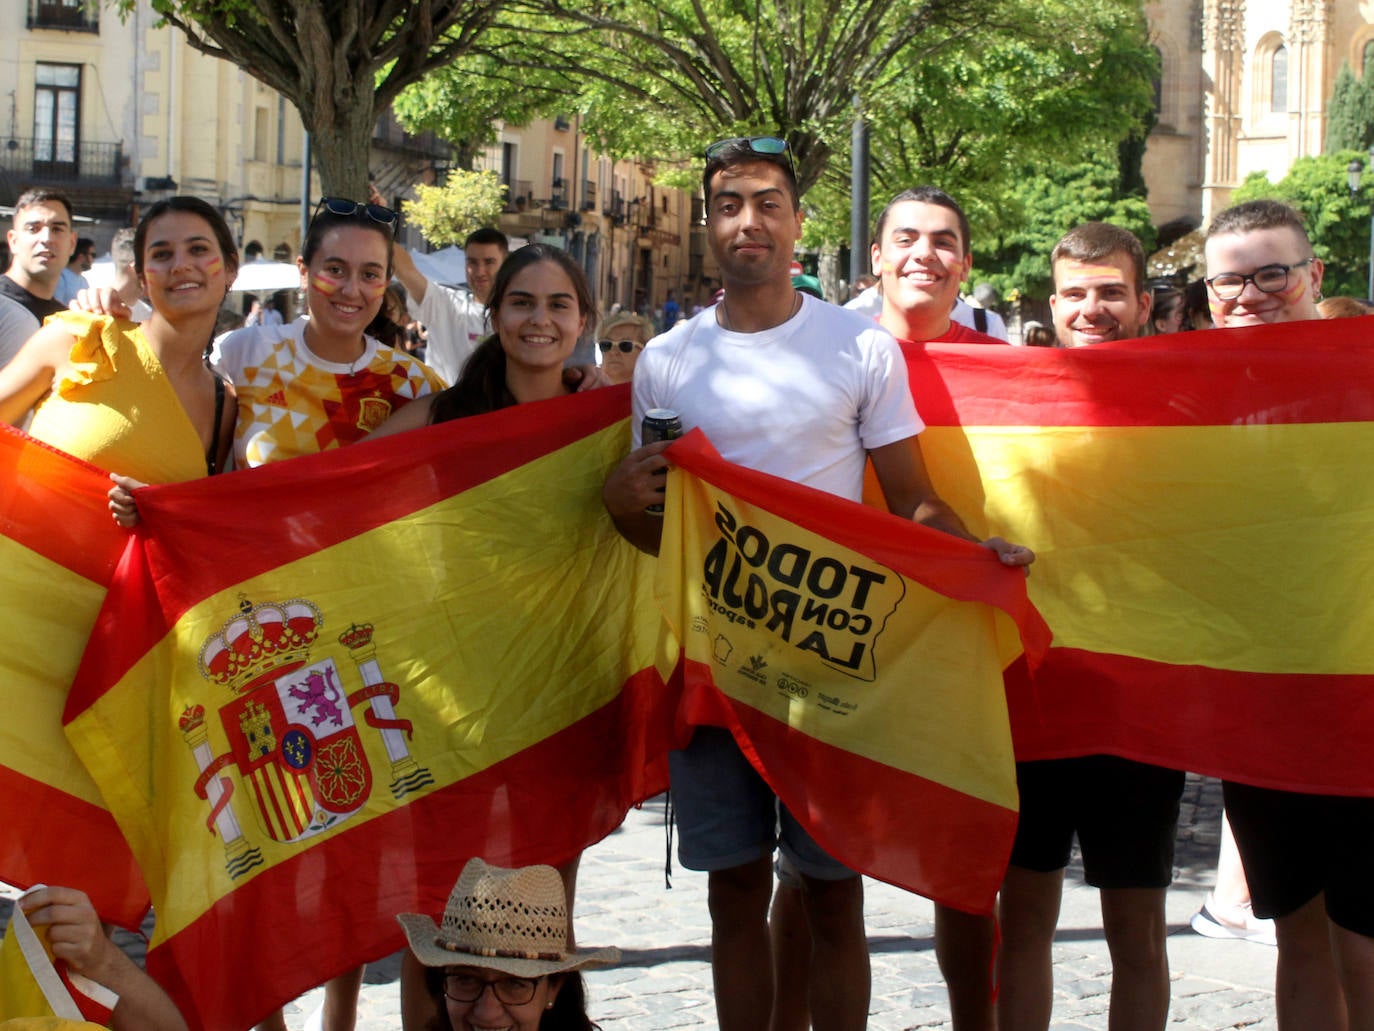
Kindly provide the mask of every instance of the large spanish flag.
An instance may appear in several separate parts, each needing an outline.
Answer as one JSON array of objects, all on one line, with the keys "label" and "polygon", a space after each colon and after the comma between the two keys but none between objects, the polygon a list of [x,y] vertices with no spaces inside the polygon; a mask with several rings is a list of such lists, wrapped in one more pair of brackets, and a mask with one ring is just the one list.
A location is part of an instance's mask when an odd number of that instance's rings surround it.
[{"label": "large spanish flag", "polygon": [[1374,319],[1358,319],[1194,333],[1073,350],[935,346],[908,354],[914,396],[930,428],[920,437],[936,486],[961,512],[984,519],[983,529],[1029,544],[1039,555],[1029,582],[1032,599],[1054,630],[1055,644],[1034,680],[1009,678],[1009,698],[1018,757],[1039,758],[1103,752],[1268,786],[1350,794],[1374,794],[1370,731],[1374,721],[1374,475]]},{"label": "large spanish flag", "polygon": [[682,657],[685,722],[728,727],[753,765],[822,846],[852,868],[970,912],[989,912],[1005,870],[1016,822],[1017,793],[1002,671],[1024,649],[1032,666],[1049,644],[1049,630],[1028,602],[1023,571],[1006,568],[985,548],[839,498],[724,462],[698,431],[668,451],[679,472],[670,479],[658,581],[659,599]]},{"label": "large spanish flag", "polygon": [[6,427],[0,427],[0,558],[6,643],[0,650],[0,818],[0,879],[26,888],[41,882],[70,885],[86,892],[106,920],[136,928],[149,901],[133,859],[92,778],[62,733],[62,713],[85,643],[128,535],[114,524],[105,505],[110,484],[106,474]]},{"label": "large spanish flag", "polygon": [[147,962],[194,1026],[240,1031],[323,978],[400,947],[398,911],[439,912],[465,860],[476,854],[504,866],[565,862],[618,826],[630,806],[664,788],[674,699],[653,670],[657,631],[650,560],[619,538],[601,503],[604,476],[629,448],[627,391],[613,389],[509,410],[232,475],[140,492],[143,526],[121,564],[72,692],[67,729],[137,854],[154,901],[158,924]]}]

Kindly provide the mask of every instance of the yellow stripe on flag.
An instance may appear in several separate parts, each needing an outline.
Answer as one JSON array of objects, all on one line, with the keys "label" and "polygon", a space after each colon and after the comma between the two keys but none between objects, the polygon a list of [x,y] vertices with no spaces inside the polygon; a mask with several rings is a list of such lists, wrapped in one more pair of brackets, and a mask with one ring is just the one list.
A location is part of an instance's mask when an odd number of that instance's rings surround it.
[{"label": "yellow stripe on flag", "polygon": [[0,535],[0,569],[4,569],[8,583],[29,585],[29,589],[6,608],[6,633],[15,646],[7,647],[5,691],[11,701],[0,724],[0,753],[4,758],[4,765],[47,786],[103,808],[100,792],[63,734],[62,717],[67,691],[106,589],[41,556],[9,538]]},{"label": "yellow stripe on flag", "polygon": [[[1333,423],[1172,427],[931,427],[920,437],[937,488],[958,512],[986,512],[989,531],[1034,547],[1039,557],[1029,582],[1031,598],[1055,631],[1055,646],[1145,658],[1166,663],[1265,673],[1364,674],[1374,668],[1374,596],[1367,590],[1372,569],[1366,531],[1372,517],[1366,492],[1349,489],[1368,480],[1367,456],[1374,452],[1374,423]],[[1320,614],[1311,604],[1289,605],[1288,596],[1310,590],[1310,578],[1332,552],[1349,555],[1348,575],[1327,579]]]}]

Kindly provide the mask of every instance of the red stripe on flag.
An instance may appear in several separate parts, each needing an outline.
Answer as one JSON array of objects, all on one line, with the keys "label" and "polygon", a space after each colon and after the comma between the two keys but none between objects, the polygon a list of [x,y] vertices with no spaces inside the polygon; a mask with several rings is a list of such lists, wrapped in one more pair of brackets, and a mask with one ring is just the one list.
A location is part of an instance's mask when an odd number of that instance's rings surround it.
[{"label": "red stripe on flag", "polygon": [[1315,321],[1114,342],[1074,349],[999,348],[971,345],[936,345],[905,347],[912,392],[923,421],[933,426],[1161,426],[1308,423],[1374,420],[1374,317],[1333,321]]},{"label": "red stripe on flag", "polygon": [[[673,444],[667,453],[673,463],[737,498],[764,509],[788,521],[807,527],[823,526],[826,538],[879,562],[936,592],[956,600],[981,602],[1002,610],[1016,622],[1023,646],[1033,665],[1049,645],[1052,632],[1026,596],[1024,571],[1003,566],[988,549],[897,516],[773,476],[725,462],[699,429]],[[980,353],[1009,349],[976,347]]]},{"label": "red stripe on flag", "polygon": [[1018,662],[1005,675],[1017,759],[1040,759],[1100,753],[1286,790],[1353,795],[1374,795],[1374,768],[1368,753],[1369,728],[1374,725],[1374,675],[1272,674],[1166,664],[1127,656],[1053,647],[1032,681]]},{"label": "red stripe on flag", "polygon": [[[198,920],[148,952],[148,969],[172,995],[193,1029],[240,1031],[327,978],[395,951],[405,943],[394,914],[415,911],[438,917],[465,861],[475,855],[506,867],[565,862],[618,827],[631,806],[667,789],[666,751],[681,744],[673,735],[672,713],[677,699],[651,668],[633,675],[615,700],[571,726],[499,764],[323,842],[259,874],[208,909]],[[379,775],[372,790],[387,790]],[[625,749],[606,747],[610,741],[626,743]]]},{"label": "red stripe on flag", "polygon": [[[138,928],[148,908],[148,892],[120,830],[109,812],[0,765],[0,798],[25,800],[23,807],[6,807],[4,832],[0,836],[0,867],[17,887],[28,888],[38,883],[70,885],[87,893],[103,919],[131,929]],[[80,840],[61,837],[80,828]]]},{"label": "red stripe on flag", "polygon": [[826,851],[852,869],[961,910],[976,913],[990,913],[1009,858],[1017,820],[1016,812],[910,773],[821,742],[721,693],[715,686],[709,666],[686,660],[681,665],[685,682],[684,717],[691,725],[723,726],[731,730],[746,756],[795,816]]},{"label": "red stripe on flag", "polygon": [[108,585],[116,562],[127,541],[128,533],[114,524],[106,506],[106,494],[112,485],[106,474],[93,466],[28,437],[9,426],[0,426],[0,482],[6,485],[0,493],[0,534],[97,584]]}]

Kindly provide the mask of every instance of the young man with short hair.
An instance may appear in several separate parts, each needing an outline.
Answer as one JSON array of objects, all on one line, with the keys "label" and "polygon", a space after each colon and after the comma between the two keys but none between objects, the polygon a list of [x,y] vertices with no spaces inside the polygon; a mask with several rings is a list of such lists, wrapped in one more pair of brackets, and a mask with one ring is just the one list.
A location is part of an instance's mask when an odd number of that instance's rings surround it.
[{"label": "young man with short hair", "polygon": [[[1322,1028],[1368,1031],[1374,1027],[1374,883],[1369,860],[1374,853],[1374,798],[1283,791],[1224,781],[1225,807],[1245,870],[1255,917],[1273,918],[1278,949],[1276,997],[1280,1031]],[[1314,252],[1300,214],[1278,200],[1240,203],[1216,215],[1204,241],[1209,304],[1215,325],[1223,329],[1317,319],[1324,265]],[[1301,705],[1301,685],[1294,684],[1294,705]]]},{"label": "young man with short hair", "polygon": [[0,276],[0,294],[18,302],[32,314],[39,325],[49,315],[65,310],[66,304],[53,298],[60,279],[77,243],[72,230],[73,215],[70,202],[65,195],[49,189],[31,189],[22,194],[15,203],[11,229],[7,231],[7,241],[13,258],[5,274]]},{"label": "young man with short hair", "polygon": [[[1052,948],[1066,869],[1076,835],[1082,849],[1086,883],[1099,888],[1104,932],[1113,961],[1109,1024],[1113,1031],[1159,1031],[1167,1022],[1170,986],[1166,948],[1165,895],[1172,880],[1174,845],[1185,773],[1107,754],[1017,763],[1021,810],[1010,863],[998,902],[1003,941],[999,962],[1000,993],[998,1007],[999,1031],[1043,1031],[1050,1026],[1053,1000]],[[1075,347],[1139,337],[1148,325],[1151,296],[1145,285],[1145,257],[1139,241],[1130,232],[1108,223],[1092,222],[1075,227],[1056,244],[1051,256],[1054,290],[1050,299],[1059,346]]]},{"label": "young man with short hair", "polygon": [[[871,458],[891,511],[965,538],[974,539],[929,483],[914,436],[923,428],[914,408],[900,351],[891,336],[872,321],[800,293],[791,284],[790,265],[802,222],[796,179],[785,141],[767,137],[727,139],[708,147],[704,181],[709,245],[722,270],[723,301],[653,339],[642,353],[634,376],[634,435],[646,410],[663,406],[677,411],[685,428],[702,427],[725,459],[858,501],[866,462]],[[772,857],[781,821],[781,848],[800,875],[813,951],[807,1001],[817,1031],[865,1027],[870,985],[861,878],[821,850],[774,795],[724,729],[700,727],[686,749],[670,757],[682,865],[708,871],[717,1013],[722,1031],[761,1031],[769,1026],[773,997],[768,911],[773,885]],[[636,448],[612,473],[603,489],[606,506],[624,537],[656,555],[663,521],[645,510],[660,501],[667,441]],[[1032,561],[1029,551],[996,539],[983,542],[1010,566]]]},{"label": "young man with short hair", "polygon": [[77,239],[74,251],[66,266],[61,273],[54,299],[68,305],[79,291],[88,288],[88,283],[84,275],[92,267],[95,257],[95,243],[89,238],[82,237]]},{"label": "young man with short hair", "polygon": [[409,252],[398,244],[393,247],[393,272],[407,292],[407,308],[411,316],[426,326],[428,334],[426,362],[448,385],[455,382],[464,364],[481,339],[492,331],[486,315],[486,306],[497,270],[509,252],[509,242],[504,233],[492,228],[481,228],[469,235],[465,242],[467,291],[431,283],[418,268]]}]

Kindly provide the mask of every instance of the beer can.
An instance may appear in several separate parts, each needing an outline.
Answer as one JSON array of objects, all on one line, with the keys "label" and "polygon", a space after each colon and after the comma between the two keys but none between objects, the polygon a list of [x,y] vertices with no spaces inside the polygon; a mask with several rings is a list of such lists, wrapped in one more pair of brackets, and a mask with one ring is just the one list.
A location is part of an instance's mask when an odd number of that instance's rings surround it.
[{"label": "beer can", "polygon": [[[665,440],[673,440],[682,436],[683,430],[680,416],[673,409],[650,409],[643,418],[641,429],[641,443],[645,445]],[[654,504],[647,507],[646,511],[653,514],[662,514],[664,510],[663,504]]]}]

